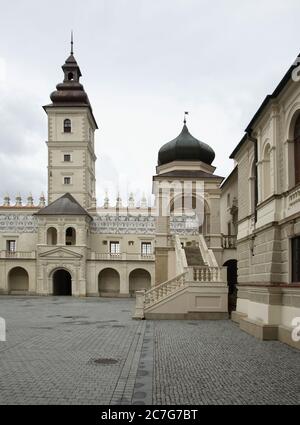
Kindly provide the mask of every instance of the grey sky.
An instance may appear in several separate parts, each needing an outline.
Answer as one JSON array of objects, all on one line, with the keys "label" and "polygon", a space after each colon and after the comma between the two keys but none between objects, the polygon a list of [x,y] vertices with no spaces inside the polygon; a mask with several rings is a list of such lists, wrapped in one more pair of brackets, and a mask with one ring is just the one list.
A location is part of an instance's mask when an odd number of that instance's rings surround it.
[{"label": "grey sky", "polygon": [[191,134],[212,146],[216,153],[217,174],[226,176],[232,168],[232,161],[227,158],[242,136],[243,131],[265,96],[273,90],[300,51],[299,25],[300,5],[299,0],[217,0],[213,2],[202,0],[100,0],[39,2],[35,0],[5,1],[1,0],[0,29],[0,191],[2,196],[7,190],[13,198],[18,191],[25,198],[30,190],[36,199],[42,190],[46,193],[47,161],[47,120],[41,106],[49,102],[49,94],[62,79],[61,66],[69,53],[70,29],[74,30],[74,51],[83,75],[81,80],[89,96],[99,127],[96,138],[98,203],[101,204],[104,190],[119,187],[124,199],[127,189],[150,195],[152,176],[155,172],[158,151],[161,145],[177,136],[181,130],[184,110],[189,111],[188,126]]}]

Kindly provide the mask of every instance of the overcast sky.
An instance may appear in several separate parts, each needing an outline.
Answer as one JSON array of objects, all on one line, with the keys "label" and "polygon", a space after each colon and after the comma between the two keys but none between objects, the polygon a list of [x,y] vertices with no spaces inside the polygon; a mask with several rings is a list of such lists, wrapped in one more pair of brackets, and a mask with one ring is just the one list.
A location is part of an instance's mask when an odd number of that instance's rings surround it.
[{"label": "overcast sky", "polygon": [[232,168],[232,161],[228,157],[243,135],[243,131],[265,96],[273,90],[300,51],[299,22],[300,0],[169,0],[53,0],[49,2],[33,0],[1,0],[0,36],[0,193],[10,192],[12,199],[18,191],[25,199],[29,191],[37,198],[42,190],[46,195],[47,169],[47,119],[41,105],[49,104],[49,95],[63,78],[61,67],[69,53],[70,30],[74,29],[74,53],[84,75],[81,80],[89,96],[99,128],[96,137],[96,153],[98,158],[96,166],[98,205],[102,203],[105,188],[115,192],[119,189],[123,198],[130,189],[138,196],[144,191],[148,197],[151,193],[151,186],[159,148],[181,132],[184,111],[189,111],[188,128],[194,136],[212,146],[216,153],[216,174],[226,176]]}]

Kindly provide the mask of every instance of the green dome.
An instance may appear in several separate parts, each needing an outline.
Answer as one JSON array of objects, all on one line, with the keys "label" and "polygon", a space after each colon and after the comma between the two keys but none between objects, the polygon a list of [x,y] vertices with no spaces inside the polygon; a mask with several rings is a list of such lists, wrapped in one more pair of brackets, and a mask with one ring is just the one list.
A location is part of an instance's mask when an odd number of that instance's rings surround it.
[{"label": "green dome", "polygon": [[211,147],[205,143],[202,142],[193,137],[189,132],[185,123],[181,132],[178,137],[162,146],[158,154],[158,165],[161,165],[169,163],[173,161],[201,161],[207,164],[211,165],[215,157],[215,153]]}]

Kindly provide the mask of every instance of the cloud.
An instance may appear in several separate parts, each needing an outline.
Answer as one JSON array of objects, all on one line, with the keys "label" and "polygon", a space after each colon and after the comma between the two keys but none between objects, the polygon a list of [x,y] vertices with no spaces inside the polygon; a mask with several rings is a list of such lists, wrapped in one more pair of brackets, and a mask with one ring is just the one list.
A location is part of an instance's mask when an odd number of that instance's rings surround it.
[{"label": "cloud", "polygon": [[6,2],[1,9],[0,38],[7,41],[1,47],[0,72],[0,192],[33,192],[37,198],[42,190],[46,191],[47,163],[47,119],[40,106],[49,102],[49,94],[62,79],[61,65],[69,53],[69,31],[66,27],[66,15],[69,27],[75,30],[75,55],[80,65],[83,76],[82,81],[88,93],[99,128],[96,138],[96,151],[98,158],[96,166],[97,190],[99,202],[103,199],[105,188],[109,186],[114,199],[119,188],[124,201],[130,192],[150,194],[159,148],[178,135],[181,130],[184,109],[189,111],[188,127],[195,137],[211,145],[216,153],[217,173],[226,176],[234,166],[228,157],[243,135],[243,131],[266,95],[274,89],[298,53],[298,19],[300,8],[299,0],[272,0],[245,2],[234,0],[211,2],[207,0],[165,0],[161,2],[151,2],[147,0],[121,0],[117,1],[87,0],[84,6],[78,0],[59,2],[59,14],[53,4],[42,4],[29,0],[25,4],[20,3],[17,9],[13,3]]}]

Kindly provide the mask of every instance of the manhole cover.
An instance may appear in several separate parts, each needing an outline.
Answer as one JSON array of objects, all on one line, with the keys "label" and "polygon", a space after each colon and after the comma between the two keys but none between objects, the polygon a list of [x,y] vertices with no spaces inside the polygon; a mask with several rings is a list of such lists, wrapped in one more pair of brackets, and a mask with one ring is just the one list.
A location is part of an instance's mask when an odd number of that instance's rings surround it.
[{"label": "manhole cover", "polygon": [[93,362],[97,364],[108,365],[116,364],[118,361],[116,359],[108,358],[100,358],[98,359],[92,359]]}]

